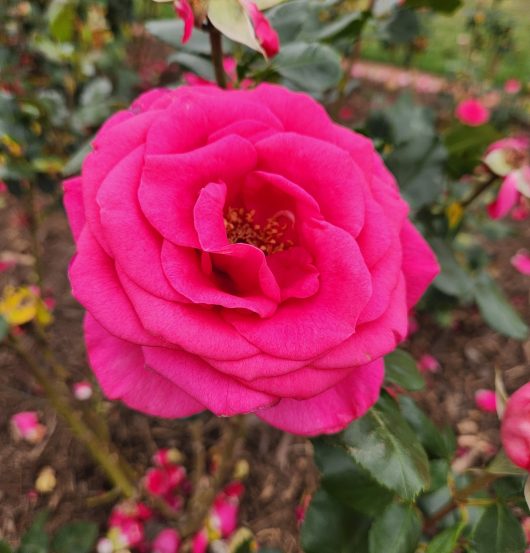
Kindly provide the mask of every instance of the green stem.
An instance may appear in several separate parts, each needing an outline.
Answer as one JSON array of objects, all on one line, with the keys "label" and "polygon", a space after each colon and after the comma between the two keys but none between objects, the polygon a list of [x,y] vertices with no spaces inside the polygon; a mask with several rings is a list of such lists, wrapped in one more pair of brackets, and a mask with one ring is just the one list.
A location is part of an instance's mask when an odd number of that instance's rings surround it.
[{"label": "green stem", "polygon": [[226,88],[226,77],[223,65],[222,38],[221,33],[209,22],[208,30],[211,48],[211,57],[214,68],[216,80],[219,87]]},{"label": "green stem", "polygon": [[455,493],[452,499],[433,515],[424,522],[424,530],[428,533],[434,529],[440,521],[441,521],[454,510],[458,508],[462,504],[466,504],[469,497],[475,493],[487,487],[499,477],[499,475],[489,473],[484,473],[467,486]]},{"label": "green stem", "polygon": [[470,195],[469,197],[462,201],[461,205],[464,209],[468,207],[480,196],[494,183],[496,182],[498,177],[496,175],[492,175],[489,179],[479,184],[475,189]]}]

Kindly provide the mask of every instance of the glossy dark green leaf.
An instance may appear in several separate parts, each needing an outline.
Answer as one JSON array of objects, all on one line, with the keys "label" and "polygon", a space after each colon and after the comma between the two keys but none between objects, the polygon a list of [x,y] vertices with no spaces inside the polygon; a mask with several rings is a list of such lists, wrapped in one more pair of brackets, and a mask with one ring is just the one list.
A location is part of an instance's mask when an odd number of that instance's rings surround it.
[{"label": "glossy dark green leaf", "polygon": [[98,527],[95,523],[87,522],[72,522],[59,529],[52,539],[51,548],[54,553],[86,553],[90,553],[96,541],[98,533]]},{"label": "glossy dark green leaf", "polygon": [[496,330],[505,335],[520,340],[525,340],[528,336],[528,327],[523,321],[508,300],[501,289],[491,277],[486,273],[482,273],[476,278],[474,290],[475,298],[481,313],[484,318],[489,325]]},{"label": "glossy dark green leaf", "polygon": [[394,491],[404,499],[411,501],[424,489],[428,489],[430,480],[428,458],[415,433],[408,424],[393,401],[385,397],[363,417],[353,422],[341,435],[341,439],[346,446],[349,453],[372,477],[382,485]]},{"label": "glossy dark green leaf", "polygon": [[359,553],[368,553],[366,546],[366,538],[369,526],[370,520],[348,509],[334,498],[325,490],[319,489],[314,496],[306,514],[301,531],[301,543],[304,553],[348,553],[352,551]]},{"label": "glossy dark green leaf", "polygon": [[288,44],[281,48],[280,52],[272,61],[272,66],[281,76],[299,86],[311,91],[324,91],[337,85],[341,78],[342,72],[340,56],[334,49],[326,45],[315,43],[296,42]]},{"label": "glossy dark green leaf", "polygon": [[369,549],[370,553],[415,553],[421,534],[421,519],[418,511],[414,506],[397,503],[393,503],[376,519],[370,531],[369,544]]},{"label": "glossy dark green leaf", "polygon": [[444,434],[432,421],[417,405],[412,398],[405,396],[401,396],[399,400],[401,411],[405,419],[415,432],[426,451],[434,457],[447,458],[453,457],[454,449],[451,444],[447,442]]},{"label": "glossy dark green leaf", "polygon": [[353,460],[343,447],[331,443],[325,439],[317,439],[313,441],[315,462],[321,473],[321,484],[324,489],[335,498],[355,510],[373,516],[377,515],[389,504],[393,497],[393,493],[379,484],[363,469]]},{"label": "glossy dark green leaf", "polygon": [[453,553],[457,545],[459,539],[466,525],[461,524],[455,527],[446,529],[432,539],[427,548],[426,553]]},{"label": "glossy dark green leaf", "polygon": [[409,43],[419,36],[421,29],[420,19],[415,11],[406,8],[402,8],[393,11],[389,19],[382,27],[382,35],[384,40],[394,45],[401,45]]},{"label": "glossy dark green leaf", "polygon": [[473,536],[475,547],[477,553],[524,553],[526,541],[521,525],[518,520],[514,515],[506,506],[499,503],[488,507],[484,512],[477,525]]},{"label": "glossy dark green leaf", "polygon": [[425,381],[418,369],[417,364],[413,357],[407,352],[399,349],[385,356],[385,377],[386,381],[397,385],[407,390],[415,391],[422,390],[425,385]]}]

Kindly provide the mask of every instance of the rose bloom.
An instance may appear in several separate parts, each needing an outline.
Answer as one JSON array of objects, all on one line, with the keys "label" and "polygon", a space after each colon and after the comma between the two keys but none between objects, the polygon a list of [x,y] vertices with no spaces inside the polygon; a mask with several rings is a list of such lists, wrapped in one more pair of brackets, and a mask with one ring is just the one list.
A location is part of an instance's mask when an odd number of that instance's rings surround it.
[{"label": "rose bloom", "polygon": [[459,103],[455,111],[455,115],[459,121],[468,126],[479,126],[487,123],[490,117],[490,112],[483,104],[483,103],[476,99],[470,98]]},{"label": "rose bloom", "polygon": [[527,383],[510,397],[507,403],[502,422],[501,433],[502,442],[507,455],[516,465],[530,472],[530,383]]},{"label": "rose bloom", "polygon": [[138,98],[128,110],[117,113],[101,128],[83,165],[82,176],[65,182],[65,203],[78,251],[69,268],[73,294],[86,309],[85,332],[89,361],[106,395],[143,412],[162,417],[186,417],[207,409],[220,417],[252,412],[268,423],[290,432],[306,435],[338,432],[376,402],[383,379],[383,358],[407,335],[408,313],[439,271],[431,249],[407,219],[408,206],[400,196],[396,183],[367,138],[334,124],[321,106],[308,96],[265,84],[253,90],[224,91],[214,87],[182,87],[175,90],[154,90]]}]

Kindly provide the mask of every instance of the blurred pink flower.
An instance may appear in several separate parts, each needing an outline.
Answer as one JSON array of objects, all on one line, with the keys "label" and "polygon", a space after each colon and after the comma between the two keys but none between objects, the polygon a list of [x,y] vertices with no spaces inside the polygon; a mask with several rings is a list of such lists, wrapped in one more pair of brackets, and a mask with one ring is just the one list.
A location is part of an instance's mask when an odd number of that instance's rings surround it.
[{"label": "blurred pink flower", "polygon": [[192,8],[188,0],[175,0],[174,5],[175,11],[179,17],[183,20],[184,24],[184,30],[183,35],[181,40],[183,44],[187,42],[191,37],[194,25],[194,16]]},{"label": "blurred pink flower", "polygon": [[527,383],[513,394],[508,400],[504,414],[501,430],[501,437],[504,448],[508,457],[518,466],[530,472],[530,383]]},{"label": "blurred pink flower", "polygon": [[468,126],[479,126],[485,124],[490,119],[490,111],[478,99],[470,98],[459,103],[455,111],[455,115],[459,121]]},{"label": "blurred pink flower", "polygon": [[353,110],[350,106],[346,106],[346,105],[341,107],[338,114],[339,118],[343,121],[348,121],[352,119],[353,117]]},{"label": "blurred pink flower", "polygon": [[85,401],[91,398],[93,393],[92,386],[89,381],[81,381],[73,384],[73,393],[75,398],[80,401]]},{"label": "blurred pink flower", "polygon": [[527,202],[526,202],[525,198],[521,197],[519,204],[514,207],[511,213],[511,218],[515,221],[522,221],[527,219],[530,215],[530,209]]},{"label": "blurred pink flower", "polygon": [[530,254],[525,250],[519,250],[511,259],[511,264],[521,273],[525,275],[530,276]]},{"label": "blurred pink flower", "polygon": [[497,404],[496,399],[496,395],[494,391],[485,389],[479,389],[475,394],[475,403],[478,409],[484,412],[488,412],[495,413]]},{"label": "blurred pink flower", "polygon": [[151,553],[177,553],[179,549],[180,545],[180,536],[177,531],[173,529],[168,528],[163,530],[158,534],[153,542],[152,546]]},{"label": "blurred pink flower", "polygon": [[530,142],[527,137],[512,137],[498,140],[489,147],[484,158],[485,165],[495,174],[504,178],[496,200],[488,206],[488,212],[491,218],[496,219],[504,217],[524,198],[530,198],[530,163],[529,154]]},{"label": "blurred pink flower", "polygon": [[418,362],[418,366],[419,370],[423,373],[429,372],[432,373],[436,373],[440,371],[440,364],[438,360],[433,356],[429,354],[425,354],[420,357]]},{"label": "blurred pink flower", "polygon": [[35,411],[23,411],[25,412],[20,412],[12,416],[10,421],[15,437],[26,441],[33,444],[41,442],[46,433],[46,427],[39,422],[38,415]]},{"label": "blurred pink flower", "polygon": [[194,537],[192,541],[192,553],[206,553],[208,546],[208,541],[207,530],[203,529],[197,533]]},{"label": "blurred pink flower", "polygon": [[0,194],[2,194],[7,193],[8,189],[8,188],[5,182],[1,180],[0,181]]},{"label": "blurred pink flower", "polygon": [[517,79],[509,79],[505,82],[504,87],[504,91],[508,94],[515,95],[519,93],[521,91],[522,87],[522,82]]}]

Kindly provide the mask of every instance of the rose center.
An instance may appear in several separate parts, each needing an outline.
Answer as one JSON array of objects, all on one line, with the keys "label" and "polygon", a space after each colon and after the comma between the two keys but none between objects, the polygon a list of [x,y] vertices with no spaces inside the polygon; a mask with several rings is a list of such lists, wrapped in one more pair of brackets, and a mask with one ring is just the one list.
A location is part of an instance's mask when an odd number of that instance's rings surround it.
[{"label": "rose center", "polygon": [[294,221],[294,215],[289,211],[281,211],[269,218],[262,224],[255,221],[256,213],[254,209],[250,210],[243,208],[228,207],[224,219],[224,223],[226,230],[228,240],[232,243],[244,243],[256,246],[266,254],[264,255],[269,255],[289,249],[293,245],[293,241],[286,239],[286,233]]}]

